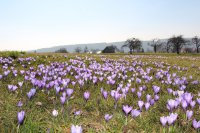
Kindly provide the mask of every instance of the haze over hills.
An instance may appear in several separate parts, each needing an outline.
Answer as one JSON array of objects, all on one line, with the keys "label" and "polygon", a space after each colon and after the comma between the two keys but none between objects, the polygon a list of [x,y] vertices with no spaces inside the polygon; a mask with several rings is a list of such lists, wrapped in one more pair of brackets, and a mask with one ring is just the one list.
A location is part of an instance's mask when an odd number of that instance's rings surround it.
[{"label": "haze over hills", "polygon": [[[100,43],[95,43],[81,44],[67,45],[63,45],[46,48],[43,48],[29,51],[29,52],[33,52],[36,51],[37,53],[48,52],[55,52],[55,51],[60,49],[61,48],[66,48],[68,52],[71,52],[69,53],[76,51],[74,50],[78,47],[80,47],[83,51],[84,49],[87,45],[88,50],[102,50],[107,46],[113,45],[117,46],[118,49],[121,49],[122,45],[124,45],[124,41],[120,41],[122,42],[114,42],[108,43],[104,42]],[[151,41],[142,41],[142,46],[145,52],[147,51],[151,51],[154,49],[147,44]],[[124,48],[124,51],[127,52],[130,50],[128,48]]]}]

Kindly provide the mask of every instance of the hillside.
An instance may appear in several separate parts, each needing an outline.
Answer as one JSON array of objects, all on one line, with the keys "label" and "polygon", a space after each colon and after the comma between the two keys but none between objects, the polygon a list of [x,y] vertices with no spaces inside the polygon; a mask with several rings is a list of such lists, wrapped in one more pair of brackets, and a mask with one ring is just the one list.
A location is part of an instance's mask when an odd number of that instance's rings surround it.
[{"label": "hillside", "polygon": [[[38,53],[45,52],[55,52],[55,51],[60,49],[61,48],[65,48],[69,51],[67,52],[74,52],[75,48],[80,47],[82,50],[87,46],[89,50],[97,49],[99,50],[103,50],[106,46],[113,45],[117,46],[117,48],[121,49],[121,48],[124,43],[124,41],[120,41],[122,42],[116,42],[108,43],[104,42],[100,43],[95,43],[81,44],[67,45],[63,45],[57,46],[46,48],[36,49],[37,54]],[[148,46],[148,42],[150,41],[144,41],[143,40],[142,45],[144,49],[144,51],[147,51],[152,50],[152,47]],[[128,48],[124,48],[124,51],[127,52],[128,52]],[[29,51],[29,52],[33,52],[36,50],[31,50],[33,51]]]}]

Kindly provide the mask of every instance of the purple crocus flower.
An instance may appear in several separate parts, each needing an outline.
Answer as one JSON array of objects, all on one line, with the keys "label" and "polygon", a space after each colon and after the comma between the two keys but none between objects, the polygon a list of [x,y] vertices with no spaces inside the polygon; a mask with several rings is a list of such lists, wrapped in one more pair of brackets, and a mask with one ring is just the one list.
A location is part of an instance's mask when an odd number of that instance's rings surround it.
[{"label": "purple crocus flower", "polygon": [[86,91],[85,93],[84,91],[84,97],[86,101],[88,100],[90,96],[90,92]]},{"label": "purple crocus flower", "polygon": [[191,102],[193,97],[191,93],[184,93],[183,97],[188,104]]},{"label": "purple crocus flower", "polygon": [[76,112],[75,110],[74,115],[77,116],[81,114],[81,111],[79,110],[77,111]]},{"label": "purple crocus flower", "polygon": [[68,89],[70,88],[66,89],[66,91],[69,98],[72,94],[74,90],[72,89]]},{"label": "purple crocus flower", "polygon": [[140,91],[136,93],[138,94],[137,95],[139,99],[141,98],[142,94]]},{"label": "purple crocus flower", "polygon": [[24,119],[25,115],[25,111],[22,111],[18,112],[18,117],[17,115],[18,119],[18,124],[21,124],[19,125],[23,124]]},{"label": "purple crocus flower", "polygon": [[176,120],[178,116],[178,114],[176,113],[171,113],[170,116],[167,116],[167,120],[169,125],[173,124]]},{"label": "purple crocus flower", "polygon": [[15,91],[18,87],[14,85],[12,89],[12,91]]},{"label": "purple crocus flower", "polygon": [[131,91],[133,94],[135,92],[135,88],[132,88]]},{"label": "purple crocus flower", "polygon": [[158,101],[160,97],[157,95],[155,95],[154,98],[155,101]]},{"label": "purple crocus flower", "polygon": [[27,94],[28,98],[31,99],[35,94],[36,93],[36,89],[32,88]]},{"label": "purple crocus flower", "polygon": [[36,89],[34,88],[33,87],[30,91],[32,94],[34,96],[36,92]]},{"label": "purple crocus flower", "polygon": [[71,82],[74,87],[76,83],[75,81],[74,81]]},{"label": "purple crocus flower", "polygon": [[13,87],[13,85],[8,85],[8,89],[11,91]]},{"label": "purple crocus flower", "polygon": [[23,82],[18,82],[19,87],[21,88],[23,84]]},{"label": "purple crocus flower", "polygon": [[63,104],[64,106],[65,100],[66,102],[66,97],[65,96],[61,96],[60,98],[62,106]]},{"label": "purple crocus flower", "polygon": [[131,114],[133,118],[135,118],[139,116],[141,112],[138,110],[135,109],[131,111]]},{"label": "purple crocus flower", "polygon": [[167,117],[163,116],[161,118],[160,116],[160,121],[163,126],[165,126],[167,122]]},{"label": "purple crocus flower", "polygon": [[27,94],[28,98],[31,99],[32,95],[33,94],[29,91]]},{"label": "purple crocus flower", "polygon": [[147,94],[146,97],[148,103],[151,99],[151,95]]},{"label": "purple crocus flower", "polygon": [[156,94],[160,91],[160,87],[154,85],[153,88],[155,94]]},{"label": "purple crocus flower", "polygon": [[183,109],[185,110],[187,108],[188,104],[185,100],[182,100],[181,104]]},{"label": "purple crocus flower", "polygon": [[192,123],[194,128],[196,129],[200,128],[200,121],[197,122],[195,118]]},{"label": "purple crocus flower", "polygon": [[115,91],[114,95],[115,101],[118,101],[121,96],[120,92],[119,94],[118,91]]},{"label": "purple crocus flower", "polygon": [[106,122],[108,122],[112,117],[112,115],[107,114],[106,113],[104,117]]},{"label": "purple crocus flower", "polygon": [[146,103],[145,104],[145,109],[148,110],[150,106],[150,103],[148,102]]},{"label": "purple crocus flower", "polygon": [[142,101],[138,101],[138,105],[140,109],[141,111],[144,104],[144,102]]},{"label": "purple crocus flower", "polygon": [[150,102],[151,105],[154,105],[155,101],[154,99],[151,99]]},{"label": "purple crocus flower", "polygon": [[55,86],[56,94],[58,94],[59,93],[61,88],[58,86],[56,88]]},{"label": "purple crocus flower", "polygon": [[187,110],[186,112],[186,116],[189,121],[193,115],[193,111],[191,111]]},{"label": "purple crocus flower", "polygon": [[71,133],[82,133],[82,127],[77,125],[76,126],[72,125],[71,128]]},{"label": "purple crocus flower", "polygon": [[170,95],[173,91],[171,88],[168,88],[167,90]]},{"label": "purple crocus flower", "polygon": [[169,99],[167,103],[167,107],[171,112],[175,107],[175,103],[176,101],[172,99],[171,99],[170,100]]},{"label": "purple crocus flower", "polygon": [[197,102],[200,106],[200,98],[197,98]]},{"label": "purple crocus flower", "polygon": [[193,109],[195,107],[196,101],[191,101],[190,104],[190,105]]},{"label": "purple crocus flower", "polygon": [[18,107],[22,107],[23,105],[23,104],[20,100],[17,104]]},{"label": "purple crocus flower", "polygon": [[136,77],[136,82],[139,83],[141,83],[141,79],[137,78]]},{"label": "purple crocus flower", "polygon": [[104,99],[107,99],[108,96],[108,92],[106,91],[102,91],[102,96],[103,94]]},{"label": "purple crocus flower", "polygon": [[123,106],[123,111],[124,111],[126,115],[126,117],[131,110],[132,110],[132,106],[124,105]]}]

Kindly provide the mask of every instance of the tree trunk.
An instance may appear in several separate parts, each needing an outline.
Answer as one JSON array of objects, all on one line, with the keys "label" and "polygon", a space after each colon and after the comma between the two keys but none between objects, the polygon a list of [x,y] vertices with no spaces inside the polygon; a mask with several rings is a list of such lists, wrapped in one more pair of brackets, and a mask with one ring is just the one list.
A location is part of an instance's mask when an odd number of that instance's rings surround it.
[{"label": "tree trunk", "polygon": [[177,54],[181,53],[180,52],[178,46],[177,49]]},{"label": "tree trunk", "polygon": [[197,53],[199,53],[199,48],[197,46]]},{"label": "tree trunk", "polygon": [[130,54],[132,54],[133,53],[131,48],[130,50]]}]

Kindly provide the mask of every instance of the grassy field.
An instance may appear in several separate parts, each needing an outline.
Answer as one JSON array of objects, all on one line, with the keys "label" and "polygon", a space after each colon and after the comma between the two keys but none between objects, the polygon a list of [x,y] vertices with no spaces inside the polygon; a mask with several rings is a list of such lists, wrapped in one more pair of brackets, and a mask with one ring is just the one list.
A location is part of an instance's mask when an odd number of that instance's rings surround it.
[{"label": "grassy field", "polygon": [[[149,54],[130,55],[126,54],[110,55],[66,54],[23,54],[14,54],[14,59],[6,57],[10,55],[5,53],[0,56],[0,75],[3,75],[0,79],[0,132],[22,132],[26,133],[33,132],[70,132],[72,124],[81,126],[84,132],[120,133],[147,132],[176,132],[178,133],[199,132],[200,125],[195,129],[193,123],[194,119],[200,121],[200,103],[198,103],[200,88],[200,55],[195,55],[183,54],[178,56],[175,54]],[[161,116],[166,117],[175,112],[178,116],[171,124],[167,122],[164,127],[160,121]],[[23,123],[19,124],[17,115],[21,110],[25,111],[25,115]],[[166,108],[170,99],[177,101],[176,107]],[[30,98],[26,95],[32,88],[36,88],[36,93]],[[106,122],[105,118],[105,114],[109,114],[113,117]],[[91,93],[87,101],[84,97],[86,91]],[[131,111],[124,110],[125,104],[132,107]],[[190,119],[186,114],[187,111],[194,111]],[[74,90],[70,96],[66,92],[69,88]],[[139,116],[134,116],[133,109],[139,111]],[[137,101],[143,101],[144,105],[140,108]],[[52,111],[57,110],[59,114],[53,117]],[[67,99],[62,104],[61,96]],[[187,101],[186,95],[190,95],[191,99]],[[186,102],[187,106],[183,108],[183,102]],[[102,94],[103,92],[108,93],[107,97]],[[17,106],[20,100],[23,105]],[[20,82],[24,83],[20,86]]]}]

